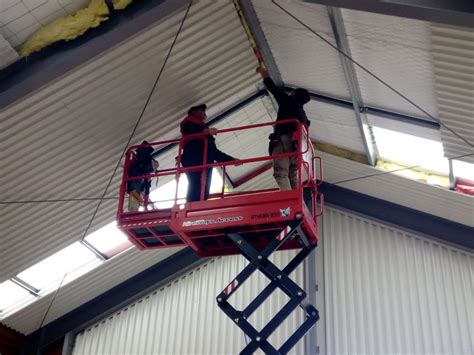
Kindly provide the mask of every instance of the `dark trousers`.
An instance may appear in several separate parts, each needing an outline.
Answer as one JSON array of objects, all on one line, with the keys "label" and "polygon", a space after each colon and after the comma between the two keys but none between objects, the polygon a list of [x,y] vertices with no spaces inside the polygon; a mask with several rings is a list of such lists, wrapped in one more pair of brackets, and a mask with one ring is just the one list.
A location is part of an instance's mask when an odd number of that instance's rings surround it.
[{"label": "dark trousers", "polygon": [[[202,170],[197,172],[186,173],[188,181],[188,189],[186,198],[187,202],[196,201],[200,201],[201,184]],[[204,194],[204,200],[208,199],[210,189],[212,174],[212,168],[208,168],[206,171],[206,178]]]}]

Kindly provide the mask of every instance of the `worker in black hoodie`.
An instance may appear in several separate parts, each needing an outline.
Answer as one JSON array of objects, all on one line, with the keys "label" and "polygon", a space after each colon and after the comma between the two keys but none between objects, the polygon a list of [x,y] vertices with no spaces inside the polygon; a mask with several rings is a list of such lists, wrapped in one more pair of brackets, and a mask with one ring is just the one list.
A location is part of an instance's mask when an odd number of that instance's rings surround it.
[{"label": "worker in black hoodie", "polygon": [[[181,123],[181,132],[184,139],[183,146],[183,152],[181,158],[181,163],[183,167],[189,167],[196,166],[218,162],[225,162],[237,159],[219,150],[216,145],[213,135],[217,134],[217,128],[209,128],[205,121],[207,118],[206,112],[207,106],[204,104],[189,108],[187,117]],[[188,180],[187,202],[196,201],[200,200],[201,184],[202,171],[195,171],[186,173]],[[204,200],[208,199],[212,173],[212,168],[206,168],[206,175],[204,196]],[[190,139],[186,139],[186,135],[197,134],[204,133],[204,137],[198,137]],[[204,146],[206,140],[207,142],[207,159],[204,158]]]},{"label": "worker in black hoodie", "polygon": [[[308,127],[310,123],[303,108],[304,105],[310,101],[310,97],[307,90],[299,88],[288,94],[275,84],[269,76],[268,71],[264,68],[260,66],[256,70],[262,76],[264,84],[268,90],[274,97],[278,105],[277,121],[292,119],[296,119]],[[294,157],[274,158],[273,163],[274,177],[281,191],[289,190],[297,188],[298,183],[297,178],[297,159]],[[295,146],[292,135],[297,130],[297,126],[294,122],[285,124],[275,125],[274,133],[270,135],[269,154],[274,155],[290,153],[295,151]]]}]

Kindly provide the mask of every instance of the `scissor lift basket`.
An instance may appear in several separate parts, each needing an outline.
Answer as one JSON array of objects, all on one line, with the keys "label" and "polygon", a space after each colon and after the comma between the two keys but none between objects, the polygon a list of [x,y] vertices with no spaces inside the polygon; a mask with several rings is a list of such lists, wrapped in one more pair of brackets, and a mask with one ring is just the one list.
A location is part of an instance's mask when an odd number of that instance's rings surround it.
[{"label": "scissor lift basket", "polygon": [[[319,319],[318,311],[304,300],[307,294],[297,285],[288,276],[317,245],[317,202],[319,195],[317,191],[318,184],[322,179],[317,182],[314,151],[305,129],[298,123],[297,137],[298,145],[295,153],[287,153],[279,156],[296,156],[298,164],[298,188],[287,191],[281,191],[274,189],[225,193],[222,187],[222,193],[208,199],[192,202],[180,202],[175,194],[174,204],[171,208],[155,209],[145,206],[145,210],[129,212],[123,210],[125,198],[125,188],[127,181],[138,178],[129,178],[125,172],[120,193],[119,210],[117,216],[118,226],[139,249],[157,249],[184,246],[190,246],[201,256],[206,257],[241,254],[250,261],[243,271],[221,292],[217,299],[219,307],[252,339],[241,353],[252,353],[259,348],[268,353],[286,353]],[[226,301],[254,271],[259,270],[272,281],[244,310],[236,310]],[[264,328],[258,331],[246,320],[265,300],[278,287],[291,299]],[[296,307],[300,307],[305,311],[306,319],[292,336],[278,349],[269,344],[268,337]],[[294,259],[280,271],[267,257],[275,250],[300,249]],[[160,173],[148,174],[151,178],[163,175],[176,174],[176,181],[180,181],[178,176],[190,170],[179,166],[174,169],[166,169]],[[225,176],[225,168],[237,162],[209,164],[198,167],[203,171],[208,168],[221,167]],[[268,160],[276,158],[268,156],[241,160],[239,164],[260,161],[268,164]],[[284,123],[271,123],[235,128],[219,131],[220,133]],[[179,164],[184,139],[164,142],[179,145]],[[125,171],[132,152],[135,146],[127,152]],[[323,174],[320,159],[319,177]]]},{"label": "scissor lift basket", "polygon": [[[226,236],[230,233],[238,233],[249,243],[258,250],[264,248],[275,236],[275,232],[282,231],[291,221],[300,220],[307,236],[312,245],[317,243],[317,231],[312,212],[296,189],[290,191],[271,191],[264,193],[237,195],[230,197],[202,202],[195,202],[184,205],[179,205],[167,210],[130,213],[122,217],[119,222],[120,227],[129,237],[139,249],[155,249],[189,245],[201,256],[215,256],[235,254],[239,253],[238,247]],[[279,250],[301,248],[301,244],[294,240],[288,240]]]}]

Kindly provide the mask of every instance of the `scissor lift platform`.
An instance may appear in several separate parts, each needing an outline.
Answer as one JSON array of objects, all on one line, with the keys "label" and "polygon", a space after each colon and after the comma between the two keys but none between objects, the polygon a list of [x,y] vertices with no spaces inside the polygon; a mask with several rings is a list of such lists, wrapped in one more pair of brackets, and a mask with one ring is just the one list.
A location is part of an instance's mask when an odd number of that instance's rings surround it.
[{"label": "scissor lift platform", "polygon": [[[235,194],[222,199],[214,199],[177,205],[170,209],[157,211],[133,212],[123,214],[119,220],[119,227],[128,235],[130,240],[140,249],[156,249],[189,245],[202,257],[239,254],[238,248],[227,235],[231,233],[238,233],[251,245],[258,250],[263,249],[275,236],[276,232],[283,231],[288,224],[295,220],[300,220],[306,235],[311,244],[317,244],[317,227],[312,213],[303,199],[303,195],[300,190],[280,191],[271,190],[266,192],[239,194]],[[288,240],[279,250],[302,248],[296,240]]]},{"label": "scissor lift platform", "polygon": [[[229,129],[220,132],[229,132],[291,122],[297,124],[297,145],[294,153],[240,160],[239,164],[260,162],[265,163],[272,159],[291,156],[296,157],[298,168],[298,187],[292,190],[284,191],[273,189],[224,193],[224,185],[221,193],[204,200],[202,191],[200,201],[190,202],[180,202],[176,192],[172,207],[159,209],[145,205],[143,211],[124,211],[126,183],[141,177],[128,177],[126,171],[135,147],[128,150],[120,194],[119,209],[117,214],[118,226],[139,249],[157,249],[190,246],[202,257],[206,257],[241,254],[250,262],[217,297],[218,306],[250,337],[250,341],[241,353],[250,354],[260,348],[266,353],[279,354],[287,353],[319,319],[318,311],[305,301],[306,293],[289,278],[289,274],[302,262],[317,245],[317,214],[318,184],[315,163],[316,158],[305,128],[298,121],[290,120]],[[236,310],[227,300],[255,271],[260,271],[272,281],[244,310]],[[289,296],[289,301],[260,332],[246,320],[277,288]],[[277,349],[267,341],[272,332],[299,306],[305,313],[305,319],[298,329]],[[197,169],[179,167],[183,143],[187,139],[150,144],[179,143],[178,167],[147,175],[146,179],[176,174],[176,186],[181,174]],[[267,258],[276,250],[299,249],[298,253],[289,264],[280,270]],[[237,162],[216,163],[199,166],[202,175],[208,168],[221,167],[225,176],[227,167]],[[323,172],[319,159],[319,177]],[[198,139],[197,135],[193,135],[192,139]]]}]

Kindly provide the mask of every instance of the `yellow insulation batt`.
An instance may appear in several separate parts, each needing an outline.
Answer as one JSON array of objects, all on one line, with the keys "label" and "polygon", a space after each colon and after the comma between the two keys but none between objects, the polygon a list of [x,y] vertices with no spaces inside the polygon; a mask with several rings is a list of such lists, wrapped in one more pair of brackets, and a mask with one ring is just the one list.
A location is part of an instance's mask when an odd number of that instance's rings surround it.
[{"label": "yellow insulation batt", "polygon": [[365,164],[369,164],[366,156],[362,154],[353,152],[349,150],[342,148],[326,143],[313,141],[314,146],[317,150],[341,157],[358,162]]},{"label": "yellow insulation batt", "polygon": [[126,8],[133,0],[112,0],[112,3],[115,10],[122,10]]},{"label": "yellow insulation batt", "polygon": [[403,176],[407,178],[424,182],[429,184],[447,188],[449,187],[449,179],[446,175],[430,172],[420,168],[411,168],[407,169],[408,166],[387,161],[380,159],[377,162],[376,167],[381,170],[389,172],[391,171],[395,174]]},{"label": "yellow insulation batt", "polygon": [[[74,15],[61,18],[56,20],[41,28],[29,37],[20,49],[20,56],[27,56],[44,48],[56,42],[63,40],[72,40],[85,33],[88,29],[96,27],[102,22],[108,20],[109,11],[104,0],[91,0],[89,4],[86,8],[78,10]],[[125,8],[134,0],[113,0],[112,3],[115,9],[120,10]]]}]

